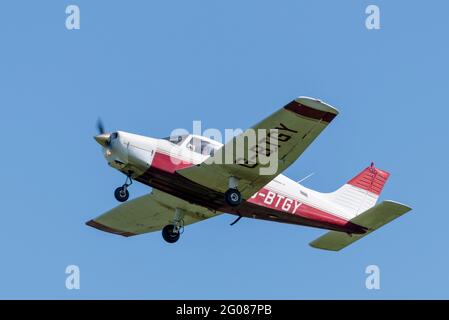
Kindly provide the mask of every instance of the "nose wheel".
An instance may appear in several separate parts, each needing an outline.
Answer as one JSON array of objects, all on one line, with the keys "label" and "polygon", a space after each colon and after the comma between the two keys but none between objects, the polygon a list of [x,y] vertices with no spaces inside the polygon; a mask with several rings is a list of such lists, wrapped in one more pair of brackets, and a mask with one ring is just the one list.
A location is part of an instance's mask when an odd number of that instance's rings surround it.
[{"label": "nose wheel", "polygon": [[128,200],[129,196],[129,191],[128,191],[126,186],[122,186],[117,188],[116,188],[114,192],[115,199],[120,202],[124,202]]},{"label": "nose wheel", "polygon": [[132,184],[132,180],[130,176],[127,176],[127,178],[125,182],[122,186],[115,189],[114,194],[116,200],[120,202],[124,202],[128,200],[129,196],[129,194],[128,187]]}]

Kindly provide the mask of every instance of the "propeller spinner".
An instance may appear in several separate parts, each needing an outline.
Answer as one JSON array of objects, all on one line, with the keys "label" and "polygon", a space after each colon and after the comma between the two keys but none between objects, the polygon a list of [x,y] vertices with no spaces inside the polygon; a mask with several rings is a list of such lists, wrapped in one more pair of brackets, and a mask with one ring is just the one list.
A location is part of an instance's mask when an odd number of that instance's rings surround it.
[{"label": "propeller spinner", "polygon": [[95,140],[101,145],[106,148],[109,146],[110,142],[110,133],[106,133],[104,127],[103,123],[100,118],[97,122],[97,127],[99,134],[94,137]]}]

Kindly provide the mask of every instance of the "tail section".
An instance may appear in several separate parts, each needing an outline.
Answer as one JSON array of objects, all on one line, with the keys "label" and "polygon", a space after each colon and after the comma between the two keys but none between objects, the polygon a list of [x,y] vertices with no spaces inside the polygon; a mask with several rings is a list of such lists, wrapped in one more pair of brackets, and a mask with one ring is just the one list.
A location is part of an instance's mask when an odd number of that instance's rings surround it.
[{"label": "tail section", "polygon": [[336,191],[329,194],[330,200],[341,207],[346,218],[351,219],[371,208],[374,207],[382,190],[390,175],[388,172],[375,168],[373,163],[357,175]]},{"label": "tail section", "polygon": [[408,206],[392,201],[384,201],[376,206],[378,198],[390,175],[388,172],[375,168],[372,164],[349,181],[335,192],[326,194],[330,201],[337,205],[340,209],[339,213],[349,220],[353,224],[363,227],[367,231],[359,234],[349,234],[345,232],[334,231],[330,231],[309,244],[313,247],[327,250],[338,251],[376,230],[411,210]]}]

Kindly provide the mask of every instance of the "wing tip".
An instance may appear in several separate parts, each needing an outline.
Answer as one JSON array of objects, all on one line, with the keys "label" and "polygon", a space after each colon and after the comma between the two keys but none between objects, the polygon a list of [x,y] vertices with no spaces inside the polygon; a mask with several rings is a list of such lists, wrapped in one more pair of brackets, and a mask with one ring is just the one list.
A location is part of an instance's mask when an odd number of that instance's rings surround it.
[{"label": "wing tip", "polygon": [[98,230],[114,234],[120,235],[126,237],[135,236],[136,234],[129,232],[124,231],[112,228],[105,225],[96,221],[93,219],[90,220],[85,223],[85,224]]},{"label": "wing tip", "polygon": [[309,97],[305,96],[301,96],[294,100],[295,101],[317,110],[333,113],[333,114],[338,115],[339,113],[338,109],[331,105],[317,98]]},{"label": "wing tip", "polygon": [[317,121],[321,121],[329,123],[338,115],[338,110],[331,106],[317,99],[306,97],[299,97],[288,104],[283,108],[295,113],[300,116],[305,117]]},{"label": "wing tip", "polygon": [[325,250],[326,251],[337,252],[341,250],[343,248],[333,248],[329,247],[321,246],[317,244],[319,238],[309,243],[309,246],[315,249]]},{"label": "wing tip", "polygon": [[408,212],[412,210],[413,210],[413,208],[405,204],[401,203],[397,201],[391,200],[385,200],[382,202],[388,203],[394,205],[398,207],[400,207],[405,211],[404,213]]}]

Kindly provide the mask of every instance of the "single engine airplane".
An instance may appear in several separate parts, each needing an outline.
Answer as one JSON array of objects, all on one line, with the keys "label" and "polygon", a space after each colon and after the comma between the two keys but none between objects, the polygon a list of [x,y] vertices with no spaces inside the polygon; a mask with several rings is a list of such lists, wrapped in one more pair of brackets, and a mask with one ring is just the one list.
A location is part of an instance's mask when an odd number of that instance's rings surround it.
[{"label": "single engine airplane", "polygon": [[[225,213],[236,215],[236,219],[231,226],[243,217],[307,226],[329,230],[326,234],[311,242],[312,247],[328,250],[338,251],[369,234],[387,223],[411,210],[408,206],[392,201],[385,201],[375,205],[390,174],[372,164],[335,191],[330,193],[322,193],[309,189],[281,174],[288,167],[298,158],[338,114],[338,110],[321,100],[300,96],[251,128],[260,132],[277,129],[277,145],[273,145],[277,153],[276,170],[270,174],[260,174],[261,165],[257,159],[251,163],[246,159],[237,159],[237,155],[231,153],[231,162],[212,161],[223,157],[227,146],[236,145],[245,138],[242,132],[224,145],[206,137],[190,134],[158,139],[120,131],[107,133],[100,121],[98,127],[99,133],[94,139],[104,148],[104,155],[109,165],[126,175],[126,182],[115,190],[115,199],[124,203],[85,224],[97,229],[127,237],[160,230],[164,239],[170,243],[177,242],[185,226]],[[152,187],[152,193],[128,201],[129,188],[133,180]]]}]

